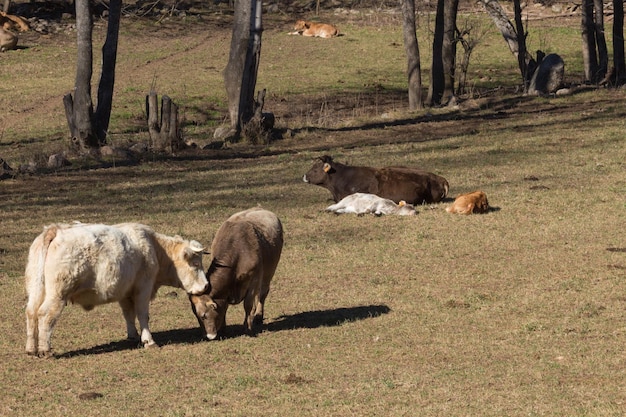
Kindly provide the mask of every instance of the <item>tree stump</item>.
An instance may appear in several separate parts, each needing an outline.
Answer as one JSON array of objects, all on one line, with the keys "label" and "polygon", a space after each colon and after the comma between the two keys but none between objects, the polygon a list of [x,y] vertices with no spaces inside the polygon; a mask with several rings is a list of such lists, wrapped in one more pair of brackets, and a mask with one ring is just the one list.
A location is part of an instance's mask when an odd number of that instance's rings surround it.
[{"label": "tree stump", "polygon": [[156,91],[151,91],[146,97],[146,109],[149,135],[153,149],[157,151],[165,151],[171,153],[185,147],[179,127],[178,112],[178,106],[165,94],[161,100],[161,112],[159,117],[158,99]]},{"label": "tree stump", "polygon": [[242,133],[244,138],[253,144],[267,144],[270,142],[271,136],[275,121],[275,117],[273,113],[267,113],[263,112],[264,101],[266,93],[265,89],[258,92],[257,97],[253,105],[254,113],[251,119],[244,125]]}]

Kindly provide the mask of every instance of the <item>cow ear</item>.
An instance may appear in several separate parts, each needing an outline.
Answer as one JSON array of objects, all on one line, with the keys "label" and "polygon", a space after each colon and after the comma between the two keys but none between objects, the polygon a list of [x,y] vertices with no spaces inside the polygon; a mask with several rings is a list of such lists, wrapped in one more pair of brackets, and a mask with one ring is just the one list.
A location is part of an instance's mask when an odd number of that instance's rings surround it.
[{"label": "cow ear", "polygon": [[328,162],[324,163],[323,168],[324,172],[327,173],[331,170],[331,166]]},{"label": "cow ear", "polygon": [[406,201],[402,200],[397,204],[401,207],[406,205]]}]

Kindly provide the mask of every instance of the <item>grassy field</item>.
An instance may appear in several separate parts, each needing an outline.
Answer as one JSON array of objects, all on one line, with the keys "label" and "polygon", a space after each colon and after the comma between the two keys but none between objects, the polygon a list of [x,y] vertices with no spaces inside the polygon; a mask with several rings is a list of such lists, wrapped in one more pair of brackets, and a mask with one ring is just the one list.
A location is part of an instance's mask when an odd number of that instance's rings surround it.
[{"label": "grassy field", "polygon": [[[393,17],[385,21],[365,13],[343,18],[344,36],[328,42],[286,36],[288,20],[267,21],[259,87],[269,87],[267,109],[277,111],[278,127],[292,129],[294,135],[260,148],[241,144],[226,150],[188,152],[168,159],[154,158],[131,164],[126,161],[79,161],[60,171],[20,177],[0,182],[0,362],[0,415],[13,416],[251,416],[623,416],[626,409],[626,312],[626,145],[626,91],[618,90],[589,91],[553,99],[504,95],[477,95],[456,108],[408,112],[402,91],[404,66],[401,33]],[[144,350],[127,341],[120,308],[113,303],[87,312],[68,304],[53,334],[54,359],[31,358],[24,353],[25,335],[23,272],[29,245],[45,224],[64,221],[103,222],[140,221],[165,234],[179,234],[209,244],[219,225],[234,212],[258,205],[278,213],[285,227],[285,247],[267,302],[264,329],[257,337],[242,336],[243,306],[230,307],[224,340],[204,342],[183,290],[162,287],[151,305],[151,331],[160,348]],[[141,104],[156,73],[158,90],[181,101],[188,117],[187,135],[197,141],[210,141],[210,132],[226,114],[220,76],[229,39],[228,27],[158,32],[142,21],[125,26],[121,53],[111,135],[117,143],[145,140]],[[324,153],[350,164],[420,166],[448,178],[451,196],[478,189],[485,191],[494,210],[486,215],[453,216],[443,210],[450,202],[421,207],[415,218],[336,215],[325,213],[331,193],[300,180],[315,158]],[[61,96],[73,82],[73,73],[56,70],[51,61],[71,63],[74,55],[71,36],[47,39],[32,37],[32,47],[0,56],[1,102],[0,155],[15,166],[45,152],[67,147]],[[477,92],[502,84],[509,87],[516,68],[497,33],[490,31],[476,52],[472,78]],[[575,62],[580,38],[572,21],[570,30],[545,25],[538,40]],[[345,60],[331,71],[302,63],[311,56],[330,62],[329,54]],[[579,81],[575,64],[567,67],[568,82]],[[30,77],[4,71],[19,65]],[[420,41],[427,61],[427,41]],[[168,70],[189,71],[166,76]]]}]

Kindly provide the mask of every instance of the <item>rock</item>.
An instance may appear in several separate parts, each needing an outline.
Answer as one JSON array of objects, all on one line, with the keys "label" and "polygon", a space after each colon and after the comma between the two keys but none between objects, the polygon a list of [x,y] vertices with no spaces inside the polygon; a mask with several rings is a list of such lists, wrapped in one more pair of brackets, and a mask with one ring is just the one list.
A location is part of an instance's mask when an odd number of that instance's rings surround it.
[{"label": "rock", "polygon": [[119,148],[107,145],[100,147],[100,152],[101,156],[105,157],[106,156],[111,156],[117,158],[125,159],[128,158],[128,153],[126,150]]},{"label": "rock", "polygon": [[8,179],[12,179],[16,177],[14,171],[8,164],[4,159],[0,158],[0,180]]},{"label": "rock", "polygon": [[49,156],[47,164],[47,167],[51,169],[57,169],[61,168],[65,166],[71,165],[71,162],[67,159],[63,153],[56,153],[58,154],[53,154]]},{"label": "rock", "polygon": [[552,94],[562,87],[564,79],[564,61],[558,54],[549,54],[542,59],[534,73],[529,86],[528,93],[530,95],[541,95]]}]

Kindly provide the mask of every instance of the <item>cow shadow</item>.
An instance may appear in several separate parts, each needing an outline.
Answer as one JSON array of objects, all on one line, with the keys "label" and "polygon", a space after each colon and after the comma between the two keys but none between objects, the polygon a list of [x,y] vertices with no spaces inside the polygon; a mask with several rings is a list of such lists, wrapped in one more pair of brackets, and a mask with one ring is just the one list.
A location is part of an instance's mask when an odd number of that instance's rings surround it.
[{"label": "cow shadow", "polygon": [[[270,322],[262,326],[260,332],[277,332],[286,330],[309,329],[339,326],[345,323],[377,317],[387,314],[392,310],[387,305],[367,305],[359,306],[302,312],[290,315],[282,315],[275,318]],[[205,342],[202,332],[198,326],[193,328],[175,329],[152,333],[155,342],[160,346],[176,344],[192,344]],[[138,341],[125,339],[95,346],[88,348],[65,352],[54,356],[59,359],[64,359],[87,355],[96,355],[143,348]],[[228,325],[220,335],[219,340],[235,338],[244,336],[243,325]]]},{"label": "cow shadow", "polygon": [[[88,348],[65,352],[61,354],[54,354],[54,358],[72,358],[77,356],[90,355],[96,355],[122,351],[128,350],[143,349],[142,344],[136,340],[123,339],[99,345]],[[198,327],[183,329],[176,329],[158,332],[152,332],[153,338],[159,347],[171,344],[191,344],[201,342],[202,333]]]},{"label": "cow shadow", "polygon": [[254,337],[263,332],[276,332],[288,330],[305,329],[312,329],[322,327],[330,327],[339,326],[347,322],[362,320],[377,317],[388,313],[392,310],[386,305],[367,305],[365,306],[360,306],[301,312],[289,315],[282,315],[275,318],[258,329],[256,333],[246,334],[243,325],[230,325],[225,327],[220,333],[219,340],[241,337],[245,335]]}]

